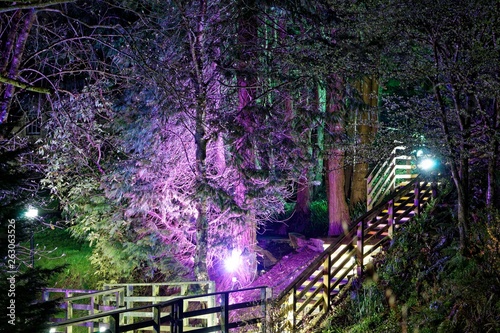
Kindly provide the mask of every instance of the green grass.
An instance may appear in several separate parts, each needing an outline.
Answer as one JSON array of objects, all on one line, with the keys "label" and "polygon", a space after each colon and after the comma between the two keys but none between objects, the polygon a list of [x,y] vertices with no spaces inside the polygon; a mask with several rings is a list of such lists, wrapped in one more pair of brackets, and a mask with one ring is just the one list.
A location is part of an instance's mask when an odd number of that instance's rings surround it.
[{"label": "green grass", "polygon": [[97,285],[98,280],[96,276],[89,260],[92,252],[90,247],[87,242],[77,240],[70,235],[69,230],[57,229],[47,229],[35,234],[35,243],[37,246],[37,253],[35,261],[35,266],[46,268],[52,268],[59,266],[66,265],[62,272],[53,276],[49,281],[49,287],[57,288],[78,289],[95,289]]}]

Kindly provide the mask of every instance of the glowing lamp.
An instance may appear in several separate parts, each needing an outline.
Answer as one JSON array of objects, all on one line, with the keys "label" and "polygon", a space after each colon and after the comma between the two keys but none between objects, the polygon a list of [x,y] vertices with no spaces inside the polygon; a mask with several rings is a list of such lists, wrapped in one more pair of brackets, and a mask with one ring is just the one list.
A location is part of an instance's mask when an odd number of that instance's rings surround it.
[{"label": "glowing lamp", "polygon": [[234,272],[238,269],[242,262],[241,253],[242,252],[235,249],[233,249],[230,256],[226,258],[224,264],[226,271],[230,272]]},{"label": "glowing lamp", "polygon": [[34,218],[38,216],[38,209],[30,207],[25,213],[25,217],[30,218]]},{"label": "glowing lamp", "polygon": [[418,164],[418,166],[419,168],[425,171],[428,171],[434,168],[436,168],[435,167],[437,163],[435,160],[428,158],[424,159]]}]

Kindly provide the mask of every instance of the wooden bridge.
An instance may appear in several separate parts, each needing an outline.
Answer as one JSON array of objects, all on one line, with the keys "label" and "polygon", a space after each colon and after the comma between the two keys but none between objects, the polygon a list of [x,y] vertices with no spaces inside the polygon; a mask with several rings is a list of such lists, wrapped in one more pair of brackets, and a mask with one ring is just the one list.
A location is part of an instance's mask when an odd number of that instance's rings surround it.
[{"label": "wooden bridge", "polygon": [[[392,156],[384,162],[367,177],[369,211],[352,223],[346,232],[333,243],[275,298],[271,299],[272,292],[268,287],[262,287],[221,292],[214,292],[214,286],[210,284],[208,294],[186,296],[194,286],[189,284],[148,285],[144,284],[107,285],[107,290],[65,298],[63,304],[66,309],[67,317],[62,321],[52,323],[53,332],[65,331],[72,333],[72,325],[86,325],[89,333],[104,328],[114,333],[125,332],[194,332],[198,333],[213,332],[305,332],[325,318],[329,312],[347,291],[354,278],[361,276],[367,263],[389,243],[399,226],[419,215],[424,207],[437,193],[436,185],[416,176],[409,158],[398,156],[396,149]],[[133,295],[134,288],[150,288],[151,292],[146,296]],[[78,308],[88,312],[76,318],[73,312]],[[76,305],[78,300],[85,300],[83,305]],[[194,288],[202,290],[201,285]]]}]

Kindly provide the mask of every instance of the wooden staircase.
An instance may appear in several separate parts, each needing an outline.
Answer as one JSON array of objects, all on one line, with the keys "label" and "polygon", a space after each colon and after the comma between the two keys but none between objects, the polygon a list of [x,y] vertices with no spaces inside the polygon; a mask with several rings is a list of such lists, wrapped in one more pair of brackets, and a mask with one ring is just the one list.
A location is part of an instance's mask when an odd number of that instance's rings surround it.
[{"label": "wooden staircase", "polygon": [[347,290],[346,285],[350,285],[355,277],[360,277],[366,264],[389,243],[395,231],[402,225],[421,213],[423,208],[436,194],[436,188],[434,184],[424,181],[417,177],[388,197],[386,201],[376,206],[354,222],[346,232],[333,243],[298,276],[277,298],[275,305],[277,309],[273,321],[276,332],[306,332],[308,327],[312,327],[322,320]]}]

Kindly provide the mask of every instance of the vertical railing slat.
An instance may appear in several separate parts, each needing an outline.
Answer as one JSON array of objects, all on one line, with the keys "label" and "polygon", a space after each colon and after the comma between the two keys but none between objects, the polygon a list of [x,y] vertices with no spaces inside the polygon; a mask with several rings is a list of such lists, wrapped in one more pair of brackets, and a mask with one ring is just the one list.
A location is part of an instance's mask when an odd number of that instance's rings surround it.
[{"label": "vertical railing slat", "polygon": [[223,294],[222,292],[221,303],[221,329],[223,333],[229,333],[229,326],[228,328],[229,322],[229,308],[228,310],[229,302],[229,294],[228,292],[224,292]]},{"label": "vertical railing slat", "polygon": [[356,247],[357,269],[357,276],[360,277],[362,276],[362,272],[364,263],[364,237],[365,221],[361,220],[358,224],[357,232],[356,237]]},{"label": "vertical railing slat", "polygon": [[388,235],[391,239],[393,238],[394,230],[394,207],[394,201],[392,198],[388,203],[388,216],[387,220],[388,228]]},{"label": "vertical railing slat", "polygon": [[414,188],[414,201],[415,211],[415,215],[420,216],[421,212],[420,199],[420,182],[416,182]]}]

